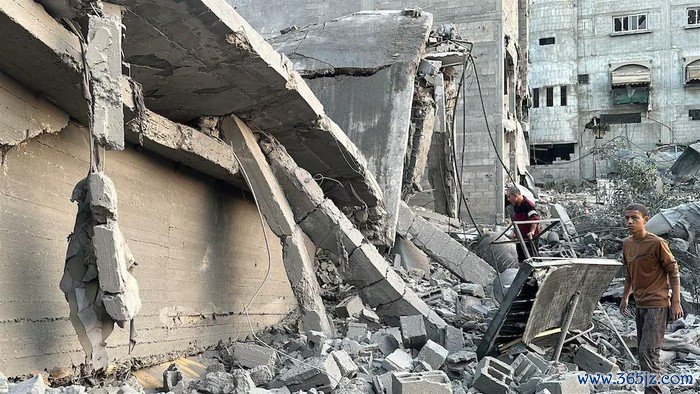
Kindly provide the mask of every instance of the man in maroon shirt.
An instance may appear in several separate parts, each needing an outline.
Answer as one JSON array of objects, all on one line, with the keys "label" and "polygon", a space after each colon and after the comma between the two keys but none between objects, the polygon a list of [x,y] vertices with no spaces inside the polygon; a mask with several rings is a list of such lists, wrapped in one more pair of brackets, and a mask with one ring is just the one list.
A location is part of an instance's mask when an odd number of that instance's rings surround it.
[{"label": "man in maroon shirt", "polygon": [[[513,185],[508,187],[506,194],[509,202],[514,206],[514,212],[513,221],[518,221],[539,220],[540,217],[534,202],[523,196],[520,190],[517,186]],[[531,257],[537,255],[537,249],[536,244],[533,240],[539,233],[539,228],[538,223],[532,223],[530,224],[518,224],[518,227],[524,238],[526,246]],[[526,256],[519,241],[516,245],[518,260],[521,263],[526,260]]]}]

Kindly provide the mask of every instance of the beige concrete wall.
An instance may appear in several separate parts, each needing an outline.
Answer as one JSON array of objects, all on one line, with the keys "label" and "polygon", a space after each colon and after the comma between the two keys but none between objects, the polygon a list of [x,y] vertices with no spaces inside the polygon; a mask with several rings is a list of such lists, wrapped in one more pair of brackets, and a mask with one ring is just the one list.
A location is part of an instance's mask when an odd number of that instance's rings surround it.
[{"label": "beige concrete wall", "polygon": [[[137,321],[140,342],[132,355],[142,357],[201,347],[247,335],[249,328],[243,309],[263,279],[269,262],[255,205],[237,189],[179,166],[168,160],[129,148],[123,152],[107,153],[106,170],[118,189],[120,226],[139,264],[134,273],[140,284],[143,307]],[[58,134],[45,134],[9,150],[0,169],[0,350],[0,371],[9,376],[54,366],[82,362],[83,354],[68,318],[68,306],[58,286],[62,274],[68,235],[72,230],[77,206],[68,202],[74,185],[86,174],[88,167],[88,141],[86,131],[71,125]],[[278,321],[297,306],[282,264],[280,242],[268,229],[272,259],[272,270],[268,281],[249,310],[256,330]],[[108,340],[111,357],[127,357],[128,329],[117,329]],[[0,108],[0,118],[5,113],[18,108]]]}]

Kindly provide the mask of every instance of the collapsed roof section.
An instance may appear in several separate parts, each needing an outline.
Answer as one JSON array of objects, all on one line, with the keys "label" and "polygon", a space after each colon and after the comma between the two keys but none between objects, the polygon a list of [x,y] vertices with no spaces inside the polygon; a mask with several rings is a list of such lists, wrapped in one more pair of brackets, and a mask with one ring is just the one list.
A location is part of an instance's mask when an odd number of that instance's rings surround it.
[{"label": "collapsed roof section", "polygon": [[[300,73],[334,120],[339,124],[368,160],[368,168],[376,178],[384,194],[388,220],[379,225],[371,238],[385,244],[393,243],[402,184],[404,161],[408,144],[414,84],[417,68],[425,49],[433,18],[431,14],[408,9],[401,11],[364,11],[292,31],[271,39],[270,44],[293,61],[295,69]],[[343,188],[336,183],[328,182],[323,185],[330,190]],[[366,209],[361,201],[355,201],[356,209]]]},{"label": "collapsed roof section", "polygon": [[176,2],[165,2],[154,0],[117,0],[126,10],[123,21],[127,32],[123,45],[126,59],[132,66],[132,77],[143,85],[145,103],[148,108],[174,121],[189,122],[201,115],[237,115],[253,128],[273,135],[284,144],[297,163],[313,174],[335,179],[351,185],[330,195],[340,205],[357,201],[355,194],[370,206],[381,205],[382,193],[374,177],[368,172],[365,159],[340,128],[325,113],[323,107],[286,57],[279,54],[227,3],[213,0],[191,0]]}]

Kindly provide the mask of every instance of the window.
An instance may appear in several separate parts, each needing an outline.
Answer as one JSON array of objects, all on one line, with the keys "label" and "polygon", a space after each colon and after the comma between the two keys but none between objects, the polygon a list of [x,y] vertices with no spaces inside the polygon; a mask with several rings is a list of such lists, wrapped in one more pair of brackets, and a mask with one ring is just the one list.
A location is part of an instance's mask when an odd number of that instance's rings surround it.
[{"label": "window", "polygon": [[578,77],[578,84],[581,85],[585,85],[589,83],[589,74],[579,74]]},{"label": "window", "polygon": [[700,109],[691,109],[690,111],[689,109],[689,114],[688,114],[691,119],[692,120],[696,121],[700,120]]},{"label": "window", "polygon": [[567,143],[565,144],[554,144],[532,145],[530,155],[531,165],[535,165],[550,164],[554,162],[566,160],[571,160],[571,156],[575,153],[575,143]]},{"label": "window", "polygon": [[649,100],[649,91],[651,84],[651,75],[650,62],[641,62],[617,64],[611,64],[612,99],[614,105],[625,105],[648,104]]},{"label": "window", "polygon": [[560,105],[563,106],[567,106],[567,86],[561,86],[560,89]]},{"label": "window", "polygon": [[539,88],[533,88],[533,98],[532,96],[533,104],[533,108],[539,108],[540,97],[539,96]]},{"label": "window", "polygon": [[539,45],[543,46],[544,45],[551,45],[555,44],[555,37],[547,37],[545,38],[540,38],[539,41]]},{"label": "window", "polygon": [[623,113],[619,114],[600,114],[600,124],[622,124],[641,123],[641,113]]},{"label": "window", "polygon": [[615,33],[638,32],[647,30],[647,14],[637,14],[635,15],[629,15],[623,16],[613,17],[613,32]]},{"label": "window", "polygon": [[700,86],[700,59],[696,59],[698,60],[690,61],[685,67],[685,82],[687,86],[693,85],[694,86]]},{"label": "window", "polygon": [[700,7],[693,7],[695,8],[690,8],[687,10],[688,20],[687,22],[688,26],[700,26]]},{"label": "window", "polygon": [[546,105],[547,107],[551,107],[554,105],[553,102],[553,92],[554,88],[552,87],[547,87],[546,90]]}]

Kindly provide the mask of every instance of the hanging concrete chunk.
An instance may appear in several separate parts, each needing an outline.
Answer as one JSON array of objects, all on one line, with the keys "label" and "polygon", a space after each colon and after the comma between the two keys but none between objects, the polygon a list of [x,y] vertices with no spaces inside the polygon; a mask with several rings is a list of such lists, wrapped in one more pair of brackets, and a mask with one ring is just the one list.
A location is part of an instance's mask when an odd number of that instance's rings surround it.
[{"label": "hanging concrete chunk", "polygon": [[103,298],[103,302],[106,312],[116,321],[127,321],[135,318],[141,308],[142,303],[139,294],[139,287],[137,282],[129,272],[126,278],[126,288],[123,293],[115,294],[105,294]]},{"label": "hanging concrete chunk", "polygon": [[90,201],[90,208],[96,220],[100,223],[106,223],[108,219],[113,220],[117,220],[117,198],[116,189],[111,179],[102,173],[91,173],[88,177],[88,182]]},{"label": "hanging concrete chunk", "polygon": [[98,144],[109,150],[124,150],[124,122],[121,86],[120,82],[122,71],[121,19],[115,16],[98,17],[90,15],[88,21],[88,31],[86,55],[87,66],[90,71],[90,84],[93,103],[93,134]]},{"label": "hanging concrete chunk", "polygon": [[100,287],[104,292],[111,293],[122,293],[127,290],[126,279],[129,274],[127,270],[128,262],[132,260],[130,252],[126,246],[123,236],[115,222],[109,224],[94,226],[93,244],[98,270]]}]

